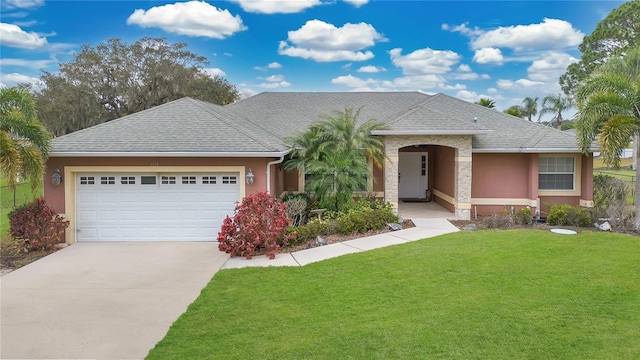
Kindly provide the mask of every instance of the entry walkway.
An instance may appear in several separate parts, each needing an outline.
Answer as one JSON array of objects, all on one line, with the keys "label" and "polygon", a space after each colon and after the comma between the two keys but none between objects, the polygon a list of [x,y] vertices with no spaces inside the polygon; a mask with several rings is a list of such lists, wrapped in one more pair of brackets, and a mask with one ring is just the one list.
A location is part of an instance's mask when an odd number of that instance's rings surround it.
[{"label": "entry walkway", "polygon": [[401,244],[422,239],[459,231],[455,226],[445,219],[441,218],[424,219],[420,218],[412,218],[416,227],[341,242],[285,254],[279,254],[272,261],[265,256],[257,256],[250,260],[240,257],[229,258],[221,268],[225,269],[251,267],[278,266],[302,266],[311,263],[348,254],[360,252],[393,245]]}]

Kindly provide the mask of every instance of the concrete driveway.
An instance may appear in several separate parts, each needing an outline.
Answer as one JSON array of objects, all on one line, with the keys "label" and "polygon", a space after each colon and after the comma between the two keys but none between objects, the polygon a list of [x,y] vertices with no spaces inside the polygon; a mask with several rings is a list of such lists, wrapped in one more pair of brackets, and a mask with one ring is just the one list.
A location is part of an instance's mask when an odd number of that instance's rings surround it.
[{"label": "concrete driveway", "polygon": [[155,344],[164,337],[170,326],[198,296],[201,290],[229,257],[218,251],[216,242],[159,243],[89,243],[72,245],[0,278],[0,358],[5,359],[142,359]]}]

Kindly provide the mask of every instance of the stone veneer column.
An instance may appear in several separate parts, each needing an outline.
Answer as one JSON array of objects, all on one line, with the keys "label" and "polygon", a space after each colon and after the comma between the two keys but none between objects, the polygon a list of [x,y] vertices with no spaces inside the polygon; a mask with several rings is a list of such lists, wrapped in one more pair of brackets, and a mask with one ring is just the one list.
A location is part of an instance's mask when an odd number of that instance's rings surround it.
[{"label": "stone veneer column", "polygon": [[456,177],[455,200],[455,214],[457,219],[462,220],[469,220],[471,215],[471,192],[472,170],[472,160],[471,137],[469,137],[468,144],[459,144],[459,146],[456,150],[456,162],[455,167]]},{"label": "stone veneer column", "polygon": [[384,191],[384,199],[392,205],[393,211],[397,216],[398,212],[398,164],[399,160],[398,147],[394,142],[386,142],[385,147],[385,154],[387,158],[385,161],[384,172],[384,180],[385,184]]}]

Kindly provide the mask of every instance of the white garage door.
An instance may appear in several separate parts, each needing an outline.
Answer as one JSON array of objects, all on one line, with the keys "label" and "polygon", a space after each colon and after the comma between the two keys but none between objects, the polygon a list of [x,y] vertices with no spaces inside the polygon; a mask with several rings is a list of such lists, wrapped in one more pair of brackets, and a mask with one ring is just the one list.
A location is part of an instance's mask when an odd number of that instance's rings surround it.
[{"label": "white garage door", "polygon": [[239,174],[203,174],[199,173],[179,174],[107,174],[86,173],[76,175],[76,224],[78,241],[212,241],[216,239],[223,220],[228,215],[232,215],[239,197]]}]

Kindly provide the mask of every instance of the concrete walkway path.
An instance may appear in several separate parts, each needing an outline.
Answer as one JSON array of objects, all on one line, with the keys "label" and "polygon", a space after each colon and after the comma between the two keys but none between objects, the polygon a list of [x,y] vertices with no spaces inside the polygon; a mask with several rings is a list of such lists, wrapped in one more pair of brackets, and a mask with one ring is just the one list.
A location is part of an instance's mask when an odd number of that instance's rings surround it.
[{"label": "concrete walkway path", "polygon": [[69,246],[35,262],[0,277],[0,359],[143,359],[151,348],[164,337],[171,325],[199,295],[215,273],[229,256],[219,251],[216,242],[148,243],[80,243]]},{"label": "concrete walkway path", "polygon": [[222,268],[226,269],[248,267],[281,266],[302,266],[311,263],[352,253],[360,252],[393,245],[400,244],[449,233],[459,231],[459,229],[445,219],[438,218],[430,219],[421,219],[417,218],[412,220],[416,226],[412,228],[365,237],[294,252],[285,254],[278,254],[275,259],[270,260],[265,256],[257,256],[250,260],[240,257],[233,257],[228,259]]}]

